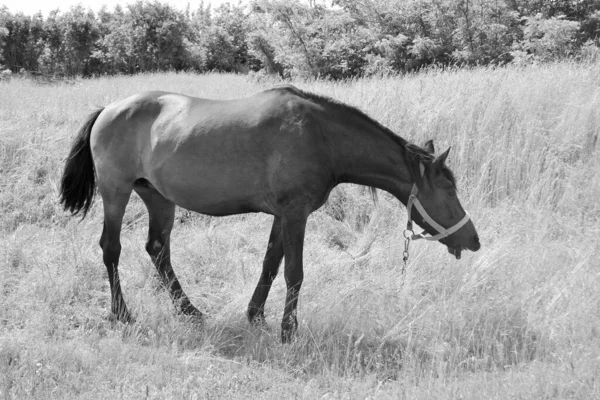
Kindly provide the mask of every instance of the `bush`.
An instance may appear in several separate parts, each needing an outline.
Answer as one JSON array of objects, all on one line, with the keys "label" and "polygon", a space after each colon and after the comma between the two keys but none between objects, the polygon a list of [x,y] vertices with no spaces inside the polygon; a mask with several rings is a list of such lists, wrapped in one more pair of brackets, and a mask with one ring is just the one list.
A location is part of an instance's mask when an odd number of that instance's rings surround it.
[{"label": "bush", "polygon": [[564,16],[553,17],[545,20],[540,13],[535,16],[522,18],[525,21],[524,38],[518,47],[522,50],[532,55],[535,60],[543,61],[547,61],[566,58],[572,56],[576,53],[577,36],[580,26],[580,22],[566,20]]}]

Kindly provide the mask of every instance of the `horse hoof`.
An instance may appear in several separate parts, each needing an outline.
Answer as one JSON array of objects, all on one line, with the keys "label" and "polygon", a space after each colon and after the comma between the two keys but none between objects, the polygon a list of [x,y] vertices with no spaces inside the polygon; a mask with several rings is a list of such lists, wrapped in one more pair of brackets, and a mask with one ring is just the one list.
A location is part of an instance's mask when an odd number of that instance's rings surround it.
[{"label": "horse hoof", "polygon": [[295,330],[287,330],[283,329],[281,332],[281,338],[282,344],[287,344],[291,343],[294,339],[296,335],[295,334]]},{"label": "horse hoof", "polygon": [[249,321],[251,325],[254,329],[260,331],[269,333],[273,331],[266,321],[265,317],[263,316],[258,316]]},{"label": "horse hoof", "polygon": [[194,306],[190,304],[186,306],[181,308],[181,313],[186,316],[193,317],[194,319],[198,319],[200,320],[204,318],[204,316],[202,312],[198,310],[198,309]]},{"label": "horse hoof", "polygon": [[255,327],[260,328],[268,328],[268,323],[267,325],[266,319],[264,315],[259,314],[249,319],[250,324]]},{"label": "horse hoof", "polygon": [[129,312],[125,313],[116,313],[112,312],[108,317],[109,321],[114,322],[120,322],[126,324],[133,324],[137,321],[133,318]]}]

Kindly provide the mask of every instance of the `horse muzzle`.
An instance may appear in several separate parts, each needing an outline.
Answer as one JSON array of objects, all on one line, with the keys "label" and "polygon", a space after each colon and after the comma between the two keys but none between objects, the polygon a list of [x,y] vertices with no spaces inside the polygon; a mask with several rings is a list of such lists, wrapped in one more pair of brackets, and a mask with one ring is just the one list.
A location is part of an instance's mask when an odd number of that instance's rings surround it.
[{"label": "horse muzzle", "polygon": [[459,246],[453,247],[448,245],[447,247],[449,253],[455,256],[457,260],[461,258],[461,254],[462,250],[469,250],[474,252],[478,251],[481,247],[478,236],[479,235],[475,234],[468,246]]}]

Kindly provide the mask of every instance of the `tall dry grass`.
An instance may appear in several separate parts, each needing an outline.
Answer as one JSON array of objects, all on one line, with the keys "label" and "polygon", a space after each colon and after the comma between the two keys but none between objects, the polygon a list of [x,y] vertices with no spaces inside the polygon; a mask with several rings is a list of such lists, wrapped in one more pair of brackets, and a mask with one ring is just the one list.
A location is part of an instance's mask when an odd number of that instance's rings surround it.
[{"label": "tall dry grass", "polygon": [[279,398],[284,397],[323,398],[600,398],[600,201],[600,159],[597,141],[600,128],[600,64],[562,64],[525,68],[431,71],[413,76],[361,79],[350,82],[295,82],[300,87],[356,105],[405,138],[420,144],[433,137],[439,150],[452,146],[449,163],[458,178],[461,199],[476,223],[484,247],[477,253],[468,253],[456,262],[439,243],[413,243],[406,275],[401,275],[403,208],[390,195],[382,195],[376,207],[361,187],[341,186],[333,192],[328,203],[309,219],[305,250],[305,278],[299,306],[300,333],[293,345],[281,346],[278,331],[285,294],[283,279],[276,280],[266,310],[271,330],[252,329],[246,322],[244,312],[259,275],[272,217],[264,215],[246,215],[223,218],[200,217],[179,209],[172,238],[174,267],[191,299],[209,318],[202,326],[175,314],[144,250],[147,220],[142,201],[133,197],[125,218],[121,270],[125,296],[138,321],[130,326],[114,323],[108,315],[109,289],[98,243],[102,218],[99,200],[83,223],[64,214],[56,202],[58,181],[72,136],[94,108],[143,90],[160,89],[213,98],[233,98],[253,93],[272,85],[229,75],[167,74],[104,78],[48,87],[21,80],[0,84],[0,398]]}]

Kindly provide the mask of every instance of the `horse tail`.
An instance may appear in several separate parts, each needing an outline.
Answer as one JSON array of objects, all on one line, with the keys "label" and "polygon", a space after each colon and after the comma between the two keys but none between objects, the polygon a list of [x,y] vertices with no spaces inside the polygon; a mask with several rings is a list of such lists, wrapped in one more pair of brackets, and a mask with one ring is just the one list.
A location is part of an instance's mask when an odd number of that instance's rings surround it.
[{"label": "horse tail", "polygon": [[95,193],[96,182],[95,171],[91,150],[90,140],[91,130],[99,115],[104,109],[104,107],[91,114],[74,139],[72,147],[66,162],[61,181],[60,196],[60,202],[66,210],[75,215],[83,210],[83,215],[82,220],[86,216],[89,209],[92,204]]}]

